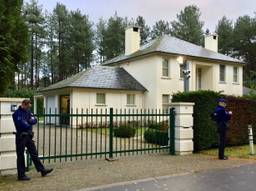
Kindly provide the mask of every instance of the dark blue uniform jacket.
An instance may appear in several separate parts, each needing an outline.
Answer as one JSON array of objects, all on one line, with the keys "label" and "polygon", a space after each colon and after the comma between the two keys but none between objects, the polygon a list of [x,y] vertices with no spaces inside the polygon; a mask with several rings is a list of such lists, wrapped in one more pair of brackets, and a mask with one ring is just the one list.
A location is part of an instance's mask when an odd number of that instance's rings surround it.
[{"label": "dark blue uniform jacket", "polygon": [[20,105],[19,108],[12,114],[13,119],[16,129],[17,134],[19,134],[23,132],[31,133],[32,131],[32,125],[33,125],[38,121],[33,120],[32,124],[31,122],[31,118],[34,118],[33,114],[28,110],[23,109]]},{"label": "dark blue uniform jacket", "polygon": [[215,110],[214,115],[215,121],[219,124],[226,124],[231,118],[231,116],[225,108],[221,106],[217,106]]}]

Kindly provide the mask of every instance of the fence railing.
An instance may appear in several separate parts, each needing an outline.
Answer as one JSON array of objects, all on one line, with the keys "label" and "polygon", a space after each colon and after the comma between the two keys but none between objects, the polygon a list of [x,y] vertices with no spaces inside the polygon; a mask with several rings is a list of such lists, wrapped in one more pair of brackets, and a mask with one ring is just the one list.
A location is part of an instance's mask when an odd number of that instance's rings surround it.
[{"label": "fence railing", "polygon": [[45,162],[52,162],[92,158],[112,158],[117,156],[141,154],[146,153],[167,152],[171,154],[175,154],[174,147],[174,135],[175,113],[173,109],[164,110],[140,109],[111,109],[87,109],[75,110],[71,109],[69,113],[59,113],[56,109],[36,115],[39,121],[36,127],[34,127],[34,137],[40,158]]}]

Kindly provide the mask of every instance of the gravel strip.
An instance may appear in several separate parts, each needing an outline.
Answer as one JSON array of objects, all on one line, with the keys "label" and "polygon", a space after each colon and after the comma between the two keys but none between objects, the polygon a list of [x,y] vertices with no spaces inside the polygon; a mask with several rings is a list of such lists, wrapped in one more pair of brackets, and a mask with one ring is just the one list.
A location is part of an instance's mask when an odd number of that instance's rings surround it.
[{"label": "gravel strip", "polygon": [[47,165],[55,168],[55,172],[47,177],[41,177],[39,173],[36,173],[34,169],[33,169],[27,174],[32,177],[32,180],[28,182],[20,182],[16,181],[16,176],[12,176],[0,177],[0,190],[3,191],[32,191],[36,190],[45,191],[68,191],[108,184],[152,177],[183,174],[184,173],[190,173],[220,168],[231,168],[256,162],[252,160],[231,159],[227,161],[222,161],[218,160],[214,157],[197,154],[186,156],[172,156],[164,154],[147,154],[135,156],[122,157],[115,161],[111,162],[102,159],[98,159],[68,162],[64,163]]}]

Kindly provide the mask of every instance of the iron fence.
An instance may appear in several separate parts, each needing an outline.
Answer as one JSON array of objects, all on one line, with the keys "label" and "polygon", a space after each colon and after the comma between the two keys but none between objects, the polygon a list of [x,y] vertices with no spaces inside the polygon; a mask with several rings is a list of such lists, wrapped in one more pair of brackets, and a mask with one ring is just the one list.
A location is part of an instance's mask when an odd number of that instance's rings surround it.
[{"label": "iron fence", "polygon": [[[63,162],[63,161],[93,158],[111,158],[126,155],[134,155],[146,153],[167,152],[171,154],[175,154],[174,145],[174,135],[175,113],[173,109],[164,110],[136,109],[87,109],[75,110],[71,109],[70,113],[58,113],[57,109],[48,111],[37,115],[39,121],[34,128],[34,140],[37,146],[40,159],[44,162]],[[28,164],[31,165],[31,159]]]}]

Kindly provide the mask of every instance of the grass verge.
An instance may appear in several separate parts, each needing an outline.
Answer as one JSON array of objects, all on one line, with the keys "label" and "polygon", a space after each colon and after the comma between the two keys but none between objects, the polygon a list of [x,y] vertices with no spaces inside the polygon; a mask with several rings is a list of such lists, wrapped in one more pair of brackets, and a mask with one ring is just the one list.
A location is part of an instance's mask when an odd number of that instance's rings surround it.
[{"label": "grass verge", "polygon": [[[226,147],[225,150],[225,155],[230,157],[237,158],[251,159],[255,159],[256,161],[256,155],[252,155],[250,154],[250,150],[249,145],[244,145],[242,146],[238,146]],[[202,151],[200,153],[207,155],[216,156],[218,155],[218,150],[216,147],[215,149],[211,149]],[[256,145],[254,145],[254,146],[256,150]]]}]

